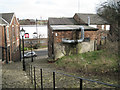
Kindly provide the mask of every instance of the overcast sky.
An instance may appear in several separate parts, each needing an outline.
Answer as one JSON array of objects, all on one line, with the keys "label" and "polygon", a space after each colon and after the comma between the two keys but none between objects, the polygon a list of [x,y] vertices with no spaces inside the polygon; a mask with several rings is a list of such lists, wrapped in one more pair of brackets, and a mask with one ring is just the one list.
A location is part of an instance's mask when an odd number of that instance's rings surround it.
[{"label": "overcast sky", "polygon": [[[74,14],[79,12],[80,13],[96,13],[96,7],[101,3],[105,1],[108,1],[106,0],[0,0],[0,13],[7,12],[14,12],[17,17],[18,18],[23,19],[27,18],[31,18],[35,19],[35,18],[39,19],[43,18],[41,19],[47,19],[49,17],[72,17]],[[79,6],[79,10],[78,8]]]}]

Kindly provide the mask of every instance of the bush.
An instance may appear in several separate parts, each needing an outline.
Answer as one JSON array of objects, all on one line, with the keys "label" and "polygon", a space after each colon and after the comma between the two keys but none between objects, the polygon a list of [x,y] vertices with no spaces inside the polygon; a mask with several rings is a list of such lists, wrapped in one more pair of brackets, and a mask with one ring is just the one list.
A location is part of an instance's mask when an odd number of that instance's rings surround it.
[{"label": "bush", "polygon": [[36,44],[33,46],[33,49],[38,49],[40,47],[40,43]]}]

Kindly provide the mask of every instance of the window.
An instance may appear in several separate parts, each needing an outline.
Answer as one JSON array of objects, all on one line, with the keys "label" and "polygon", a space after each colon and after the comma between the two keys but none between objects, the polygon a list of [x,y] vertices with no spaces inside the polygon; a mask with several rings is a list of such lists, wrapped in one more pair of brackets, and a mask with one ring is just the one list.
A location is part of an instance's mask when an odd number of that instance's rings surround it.
[{"label": "window", "polygon": [[86,37],[85,39],[84,37],[84,42],[90,42],[90,37]]},{"label": "window", "polygon": [[9,41],[9,30],[7,26],[7,38]]}]

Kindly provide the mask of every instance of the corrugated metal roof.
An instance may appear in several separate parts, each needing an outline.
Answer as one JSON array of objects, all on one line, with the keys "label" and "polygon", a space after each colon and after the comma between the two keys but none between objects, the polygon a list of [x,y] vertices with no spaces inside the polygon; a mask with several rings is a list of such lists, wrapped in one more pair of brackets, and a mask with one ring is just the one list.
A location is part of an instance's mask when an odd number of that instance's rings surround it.
[{"label": "corrugated metal roof", "polygon": [[87,14],[80,13],[76,13],[80,19],[82,19],[87,25],[88,21],[88,16],[90,19],[90,24],[99,25],[108,24],[108,22],[97,14],[89,14],[85,13]]},{"label": "corrugated metal roof", "polygon": [[78,29],[82,26],[85,28],[83,29],[87,31],[88,30],[95,31],[93,30],[97,30],[99,29],[95,28],[85,25],[51,25],[49,26],[53,29],[51,30],[80,30]]},{"label": "corrugated metal roof", "polygon": [[[0,17],[4,19],[5,20],[10,24],[13,16],[15,14],[13,13],[0,13]],[[0,24],[4,24],[2,23],[6,24],[2,21],[4,20],[0,21]]]},{"label": "corrugated metal roof", "polygon": [[49,18],[48,22],[49,22],[50,25],[78,25],[78,23],[72,18]]}]

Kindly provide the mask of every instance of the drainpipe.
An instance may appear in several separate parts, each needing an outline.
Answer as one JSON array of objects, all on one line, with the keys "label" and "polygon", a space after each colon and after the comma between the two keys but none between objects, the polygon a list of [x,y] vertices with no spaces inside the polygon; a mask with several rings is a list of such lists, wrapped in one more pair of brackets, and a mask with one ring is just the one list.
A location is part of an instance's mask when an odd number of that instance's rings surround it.
[{"label": "drainpipe", "polygon": [[6,59],[6,63],[8,63],[8,61],[7,54],[8,56],[7,51],[7,44],[6,31],[6,26],[4,26],[4,33],[5,43],[5,47]]},{"label": "drainpipe", "polygon": [[90,17],[88,15],[88,25],[90,25]]},{"label": "drainpipe", "polygon": [[68,40],[63,38],[62,41],[64,43],[78,43],[83,42],[84,38],[84,28],[85,27],[81,26],[78,28],[81,29],[81,39],[77,40]]}]

